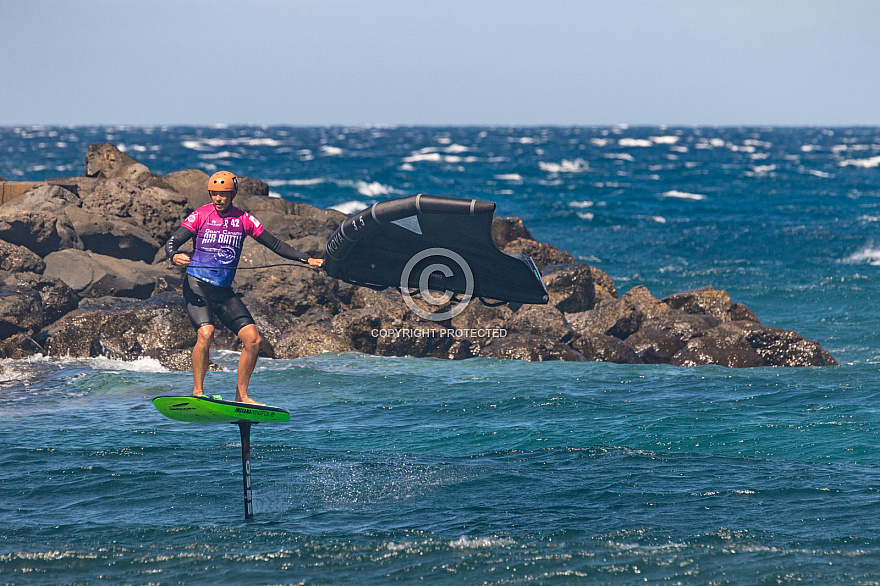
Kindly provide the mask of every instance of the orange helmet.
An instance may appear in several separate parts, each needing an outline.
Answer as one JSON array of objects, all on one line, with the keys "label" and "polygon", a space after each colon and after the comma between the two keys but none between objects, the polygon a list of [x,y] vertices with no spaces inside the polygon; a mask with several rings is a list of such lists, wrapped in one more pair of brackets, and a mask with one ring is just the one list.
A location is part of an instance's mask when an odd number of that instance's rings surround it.
[{"label": "orange helmet", "polygon": [[226,171],[221,171],[212,175],[209,180],[208,189],[209,191],[222,192],[237,192],[238,188],[238,183],[237,178],[233,173]]}]

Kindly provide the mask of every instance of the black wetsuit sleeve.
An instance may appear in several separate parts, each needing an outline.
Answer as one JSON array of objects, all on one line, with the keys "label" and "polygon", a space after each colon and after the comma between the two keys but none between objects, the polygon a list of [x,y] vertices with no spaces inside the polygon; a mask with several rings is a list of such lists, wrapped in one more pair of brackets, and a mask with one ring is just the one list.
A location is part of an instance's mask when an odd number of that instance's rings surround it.
[{"label": "black wetsuit sleeve", "polygon": [[171,236],[165,245],[165,251],[168,258],[172,259],[174,255],[178,253],[181,246],[193,237],[193,233],[188,229],[182,226],[180,226]]},{"label": "black wetsuit sleeve", "polygon": [[309,257],[298,250],[294,247],[284,242],[273,235],[265,229],[255,240],[268,248],[280,256],[287,259],[294,260],[298,260],[302,262],[308,262]]}]

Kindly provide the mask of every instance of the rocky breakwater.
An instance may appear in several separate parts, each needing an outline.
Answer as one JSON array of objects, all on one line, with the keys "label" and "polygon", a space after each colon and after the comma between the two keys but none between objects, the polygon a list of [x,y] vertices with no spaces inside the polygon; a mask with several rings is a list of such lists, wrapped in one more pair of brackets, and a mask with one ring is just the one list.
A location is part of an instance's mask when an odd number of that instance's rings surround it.
[{"label": "rocky breakwater", "polygon": [[[707,287],[658,299],[640,285],[620,297],[610,276],[545,243],[536,241],[518,218],[495,218],[492,237],[501,251],[526,253],[536,261],[551,299],[548,305],[488,307],[475,300],[451,320],[436,322],[414,314],[396,290],[375,291],[339,282],[320,270],[291,265],[250,240],[246,243],[235,287],[251,310],[263,336],[263,356],[294,359],[327,351],[353,351],[392,356],[427,356],[452,359],[484,357],[530,360],[604,361],[633,364],[720,365],[731,367],[834,365],[836,360],[818,344],[792,331],[764,327],[755,314],[722,291]],[[81,357],[104,356],[130,360],[145,356],[157,358],[168,368],[186,370],[195,336],[182,302],[182,270],[169,268],[161,246],[190,211],[207,202],[207,174],[190,169],[159,176],[111,144],[95,144],[88,148],[84,175],[39,183],[0,207],[0,358],[20,358],[35,354]],[[268,197],[268,186],[257,179],[243,178],[236,205],[256,215],[271,232],[312,256],[322,256],[326,240],[347,216],[340,213]],[[217,348],[238,349],[237,337],[218,325]]]}]

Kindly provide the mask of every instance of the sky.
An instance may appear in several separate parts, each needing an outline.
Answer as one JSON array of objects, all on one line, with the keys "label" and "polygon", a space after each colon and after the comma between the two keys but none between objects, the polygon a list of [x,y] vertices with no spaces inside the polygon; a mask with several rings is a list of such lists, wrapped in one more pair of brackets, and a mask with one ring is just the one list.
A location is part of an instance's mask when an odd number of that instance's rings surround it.
[{"label": "sky", "polygon": [[807,125],[815,126],[880,125],[880,36],[880,2],[874,0],[291,0],[0,0],[0,125],[203,125],[207,124],[356,125]]}]

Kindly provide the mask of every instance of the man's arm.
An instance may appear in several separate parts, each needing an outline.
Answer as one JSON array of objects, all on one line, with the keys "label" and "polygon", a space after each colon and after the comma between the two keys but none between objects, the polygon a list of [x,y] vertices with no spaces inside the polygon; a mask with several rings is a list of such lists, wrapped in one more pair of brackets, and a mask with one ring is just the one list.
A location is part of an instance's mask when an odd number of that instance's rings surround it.
[{"label": "man's arm", "polygon": [[190,256],[183,253],[177,252],[182,245],[193,237],[193,233],[185,227],[181,226],[174,232],[165,245],[165,250],[167,257],[171,260],[173,264],[180,266],[187,266],[191,261]]},{"label": "man's arm", "polygon": [[315,266],[321,266],[322,262],[320,259],[312,259],[294,247],[279,239],[264,229],[254,240],[265,246],[280,256],[287,259],[300,261]]}]

